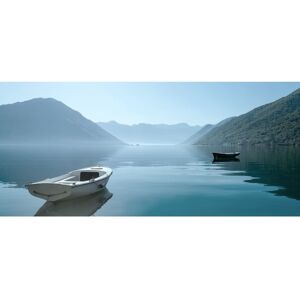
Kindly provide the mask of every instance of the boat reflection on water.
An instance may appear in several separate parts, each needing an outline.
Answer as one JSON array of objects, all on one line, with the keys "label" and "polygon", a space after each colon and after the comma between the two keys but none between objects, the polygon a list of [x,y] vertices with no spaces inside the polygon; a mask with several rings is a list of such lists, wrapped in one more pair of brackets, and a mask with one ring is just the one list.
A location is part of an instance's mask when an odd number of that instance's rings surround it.
[{"label": "boat reflection on water", "polygon": [[240,159],[238,158],[215,158],[212,162],[212,163],[227,162],[240,162]]},{"label": "boat reflection on water", "polygon": [[90,216],[96,213],[108,200],[112,198],[113,194],[106,188],[93,194],[81,197],[63,200],[54,202],[48,201],[36,212],[35,216]]}]

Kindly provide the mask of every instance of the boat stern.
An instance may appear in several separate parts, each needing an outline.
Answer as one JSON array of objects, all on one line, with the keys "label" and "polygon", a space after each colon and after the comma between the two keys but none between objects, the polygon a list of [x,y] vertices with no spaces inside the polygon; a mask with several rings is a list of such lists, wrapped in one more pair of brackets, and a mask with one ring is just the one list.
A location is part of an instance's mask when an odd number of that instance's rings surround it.
[{"label": "boat stern", "polygon": [[38,197],[44,199],[48,201],[55,201],[63,199],[69,197],[71,194],[72,187],[64,185],[51,183],[44,183],[40,182],[42,183],[35,183],[24,185],[33,196]]}]

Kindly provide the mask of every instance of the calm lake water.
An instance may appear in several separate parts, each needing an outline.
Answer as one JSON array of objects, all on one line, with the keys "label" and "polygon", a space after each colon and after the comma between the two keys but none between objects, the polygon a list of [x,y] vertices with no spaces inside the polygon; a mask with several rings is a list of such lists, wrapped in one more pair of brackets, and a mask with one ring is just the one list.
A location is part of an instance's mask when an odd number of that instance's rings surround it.
[{"label": "calm lake water", "polygon": [[[190,146],[126,146],[118,148],[100,148],[96,146],[81,147],[77,146],[63,147],[29,146],[0,146],[0,216],[65,215],[128,216],[292,216],[300,216],[300,149],[293,147],[258,147],[234,149],[226,148],[214,148]],[[88,197],[53,203],[31,196],[24,187],[26,183],[60,175],[75,169],[99,164],[113,168],[114,173],[109,182],[106,190]],[[212,163],[212,150],[217,151],[242,151],[240,161]]]}]

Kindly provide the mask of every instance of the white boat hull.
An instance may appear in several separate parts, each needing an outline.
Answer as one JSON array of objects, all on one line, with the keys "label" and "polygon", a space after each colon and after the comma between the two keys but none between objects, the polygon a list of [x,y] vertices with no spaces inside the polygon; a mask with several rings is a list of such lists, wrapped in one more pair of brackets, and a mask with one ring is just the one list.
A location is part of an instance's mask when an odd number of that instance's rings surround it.
[{"label": "white boat hull", "polygon": [[109,179],[112,174],[111,170],[107,168],[100,168],[110,171],[100,178],[87,181],[83,182],[67,182],[63,180],[59,180],[55,181],[47,180],[30,184],[26,186],[29,192],[34,196],[44,199],[48,201],[57,201],[65,199],[75,198],[84,196],[95,193],[105,188],[107,183]]},{"label": "white boat hull", "polygon": [[37,184],[32,184],[27,186],[28,190],[33,196],[38,197],[44,199],[48,201],[55,201],[63,199],[71,196],[72,192],[72,187],[59,184],[45,183],[35,183]]}]

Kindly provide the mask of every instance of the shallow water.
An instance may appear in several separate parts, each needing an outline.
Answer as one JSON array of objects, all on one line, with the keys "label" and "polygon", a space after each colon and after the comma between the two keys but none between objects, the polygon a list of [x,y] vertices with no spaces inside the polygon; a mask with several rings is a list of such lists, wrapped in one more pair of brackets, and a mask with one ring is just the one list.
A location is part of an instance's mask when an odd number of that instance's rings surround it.
[{"label": "shallow water", "polygon": [[[219,147],[215,148],[188,146],[126,146],[119,148],[80,147],[12,146],[0,146],[0,215],[14,216],[51,215],[143,216],[290,216],[300,216],[300,149],[293,147],[258,147],[234,149]],[[113,168],[114,172],[105,191],[83,198],[58,204],[50,204],[41,199],[31,196],[24,187],[26,183],[60,175],[75,169],[93,165],[98,163]],[[240,161],[212,163],[211,151],[234,151],[241,151]]]}]

